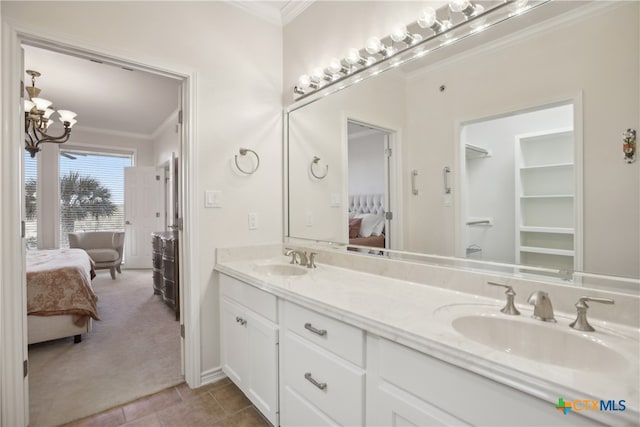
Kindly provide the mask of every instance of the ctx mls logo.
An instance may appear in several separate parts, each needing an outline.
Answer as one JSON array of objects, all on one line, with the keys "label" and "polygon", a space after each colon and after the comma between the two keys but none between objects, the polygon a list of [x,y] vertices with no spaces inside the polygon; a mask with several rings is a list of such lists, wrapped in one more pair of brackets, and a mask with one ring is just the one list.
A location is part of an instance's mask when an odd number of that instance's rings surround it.
[{"label": "ctx mls logo", "polygon": [[565,402],[563,398],[559,396],[558,402],[555,408],[560,411],[563,411],[564,416],[572,410],[577,412],[586,411],[624,411],[626,408],[626,400],[621,400],[617,401],[613,400],[602,400],[580,399],[569,402]]}]

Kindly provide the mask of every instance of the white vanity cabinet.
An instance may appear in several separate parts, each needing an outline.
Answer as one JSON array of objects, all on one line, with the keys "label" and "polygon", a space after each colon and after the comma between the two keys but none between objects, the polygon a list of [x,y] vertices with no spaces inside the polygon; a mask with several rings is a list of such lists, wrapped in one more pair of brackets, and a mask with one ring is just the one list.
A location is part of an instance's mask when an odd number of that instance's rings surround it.
[{"label": "white vanity cabinet", "polygon": [[367,381],[366,426],[404,426],[503,425],[507,426],[522,425],[558,426],[595,425],[593,421],[571,412],[566,415],[559,414],[553,404],[404,346],[380,337],[367,335]]},{"label": "white vanity cabinet", "polygon": [[276,297],[221,273],[220,277],[221,341],[221,349],[222,369],[227,375],[245,394],[273,425],[278,425],[278,344],[277,301]]},{"label": "white vanity cabinet", "polygon": [[365,425],[364,416],[365,382],[364,359],[364,332],[360,329],[284,300],[281,305],[281,329],[282,333],[280,358],[281,426],[318,426],[325,425],[360,426]]}]

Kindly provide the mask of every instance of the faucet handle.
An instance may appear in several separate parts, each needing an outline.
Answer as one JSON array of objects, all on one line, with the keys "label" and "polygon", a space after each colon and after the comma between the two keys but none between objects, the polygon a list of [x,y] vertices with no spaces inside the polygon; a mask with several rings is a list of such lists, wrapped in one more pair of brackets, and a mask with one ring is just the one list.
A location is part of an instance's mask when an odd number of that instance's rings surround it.
[{"label": "faucet handle", "polygon": [[512,315],[519,315],[520,313],[516,307],[514,303],[514,298],[516,294],[512,287],[509,285],[502,284],[494,282],[488,281],[489,285],[502,287],[506,288],[505,295],[507,295],[507,300],[505,305],[500,311],[505,314]]},{"label": "faucet handle", "polygon": [[592,332],[596,330],[589,324],[587,318],[587,310],[590,306],[586,302],[595,302],[607,304],[614,304],[615,300],[607,298],[581,296],[575,306],[577,309],[577,316],[576,320],[569,325],[571,328],[582,331],[587,331]]},{"label": "faucet handle", "polygon": [[316,264],[315,263],[315,256],[318,254],[314,252],[310,252],[308,255],[308,260],[307,267],[310,268],[317,268]]}]

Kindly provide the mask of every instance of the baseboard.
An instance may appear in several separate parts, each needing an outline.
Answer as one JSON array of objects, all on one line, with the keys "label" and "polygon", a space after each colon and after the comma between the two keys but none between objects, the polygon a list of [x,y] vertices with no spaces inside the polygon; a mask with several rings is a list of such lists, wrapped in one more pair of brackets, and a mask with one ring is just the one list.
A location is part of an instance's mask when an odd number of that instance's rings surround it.
[{"label": "baseboard", "polygon": [[200,384],[204,385],[216,382],[223,379],[228,376],[222,371],[221,367],[217,367],[212,369],[205,371],[201,373]]}]

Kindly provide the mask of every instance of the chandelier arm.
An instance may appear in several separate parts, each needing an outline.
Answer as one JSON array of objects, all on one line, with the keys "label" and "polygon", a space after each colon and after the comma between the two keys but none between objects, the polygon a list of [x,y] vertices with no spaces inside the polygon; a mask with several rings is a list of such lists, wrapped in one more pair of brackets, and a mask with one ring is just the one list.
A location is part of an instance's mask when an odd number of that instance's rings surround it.
[{"label": "chandelier arm", "polygon": [[65,125],[64,132],[62,135],[55,137],[47,134],[36,127],[34,127],[35,132],[41,136],[36,144],[36,146],[42,143],[64,143],[69,139],[70,135],[70,127],[67,125]]}]

